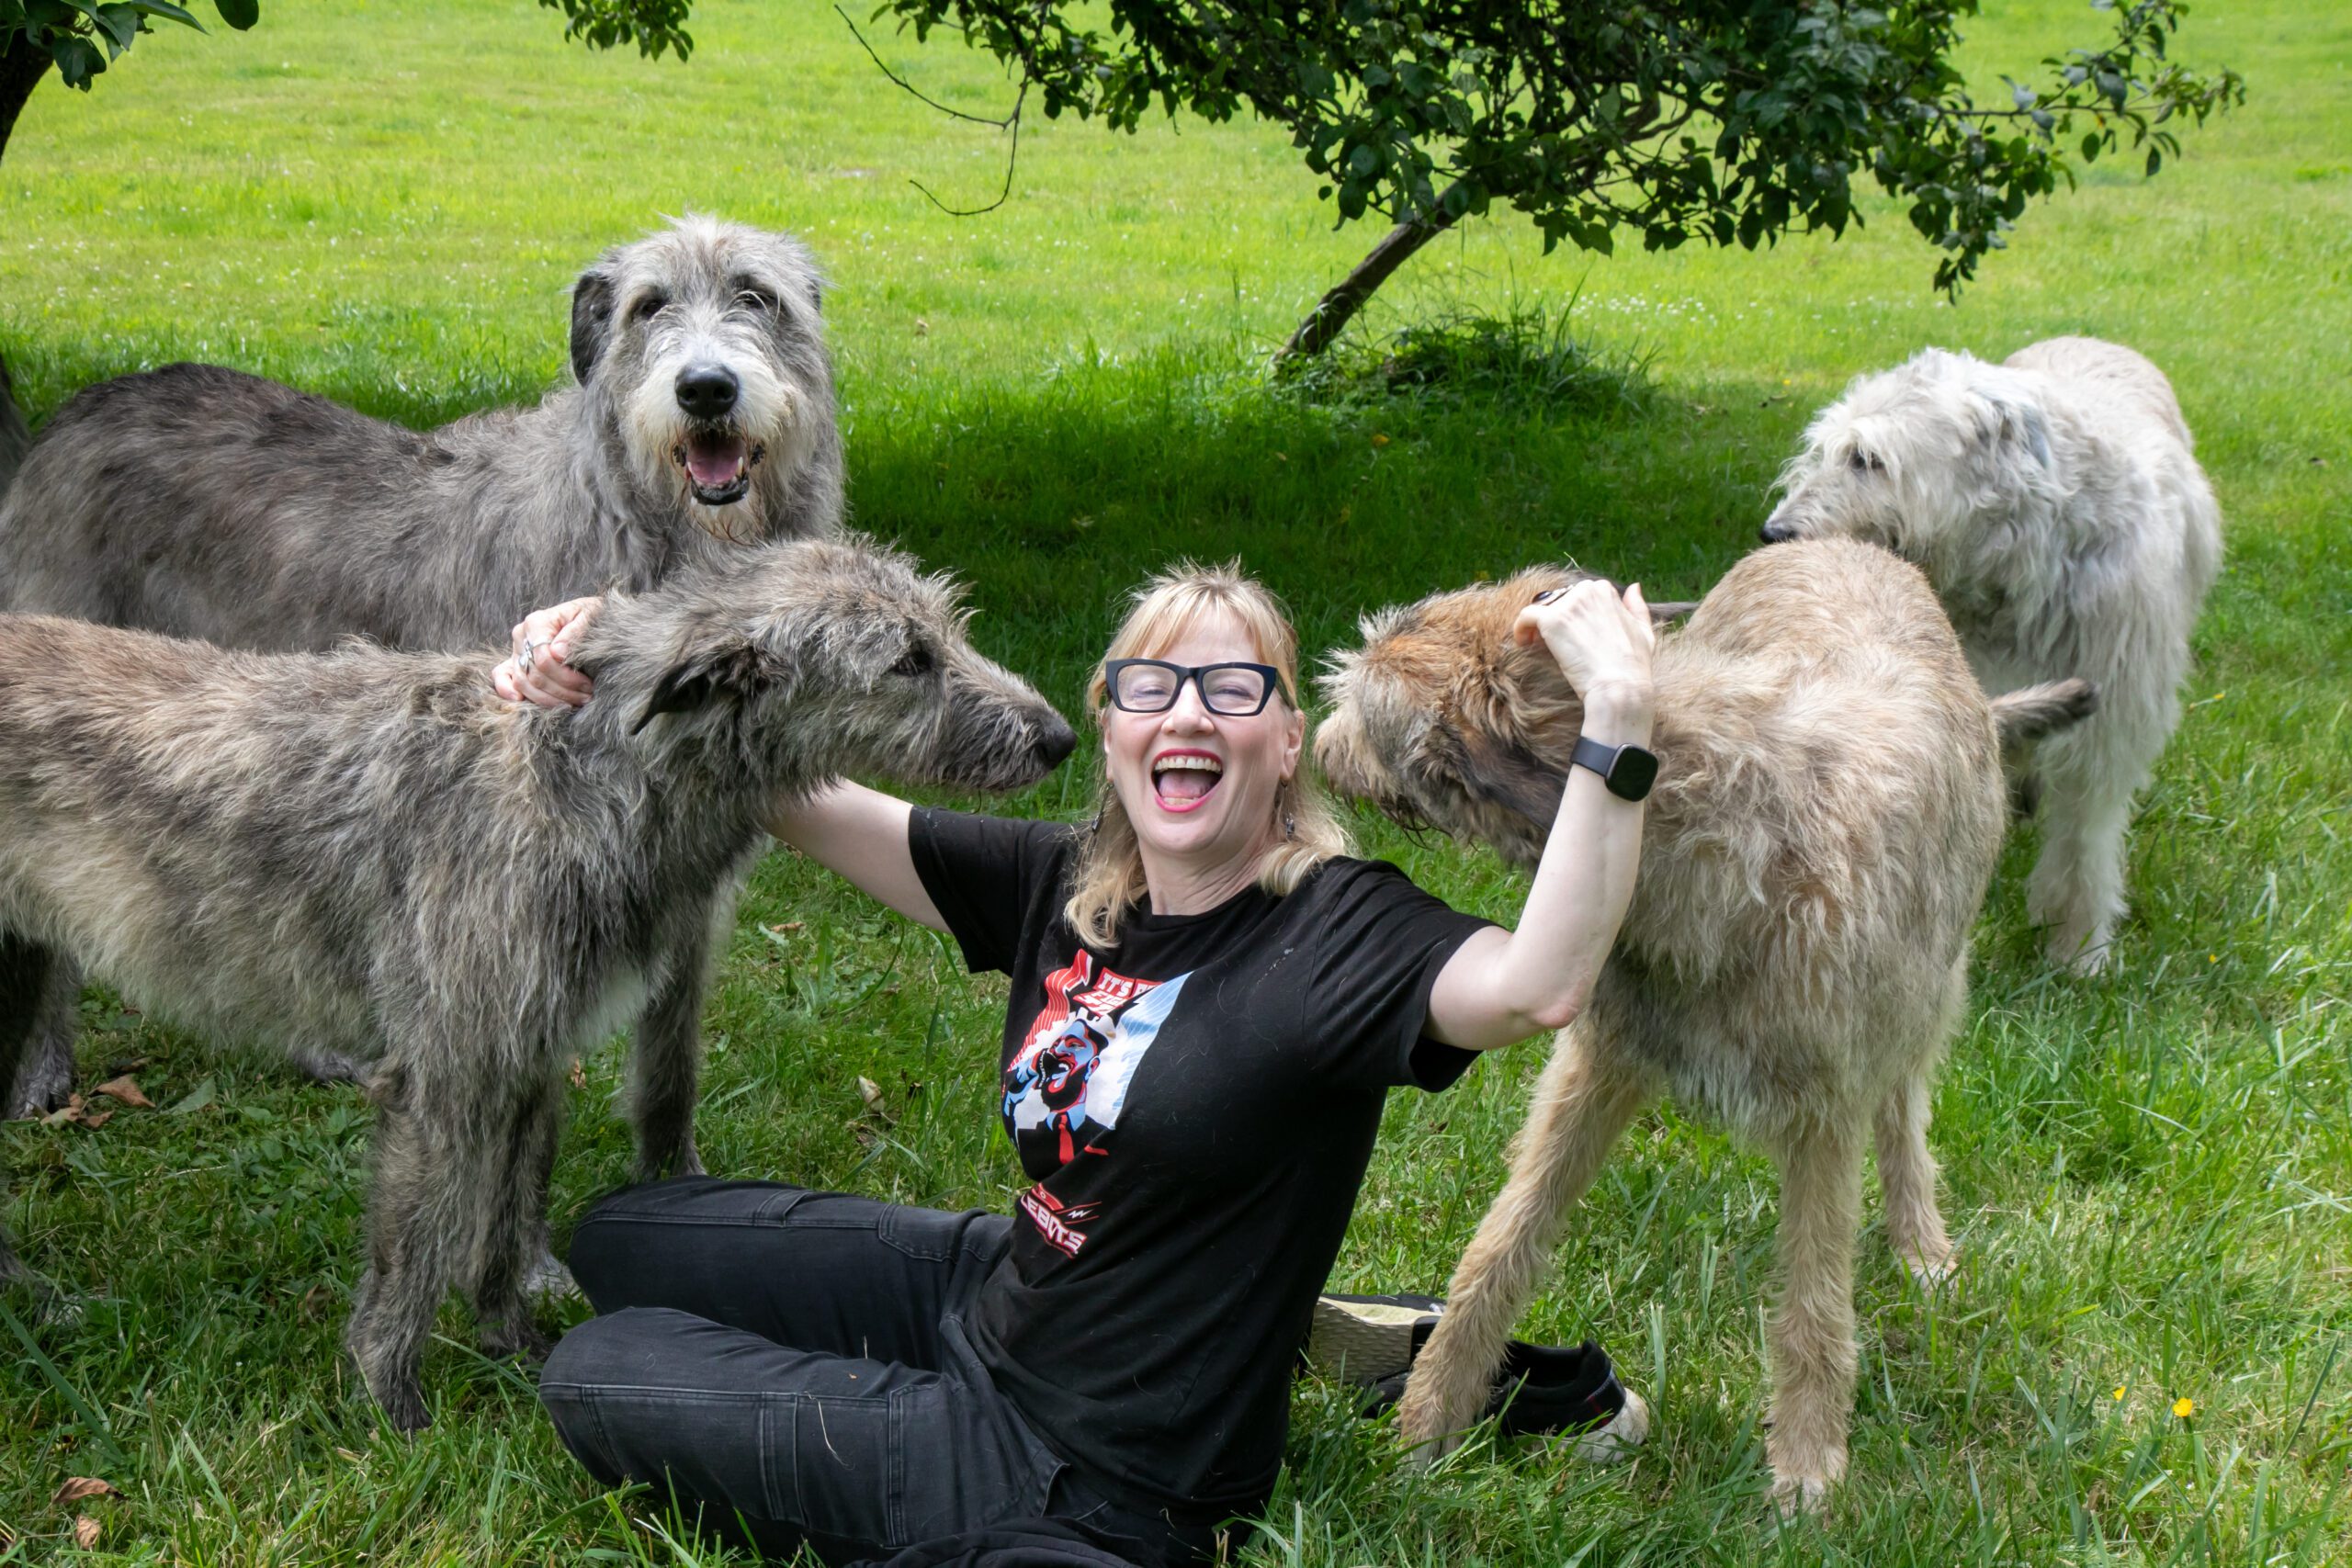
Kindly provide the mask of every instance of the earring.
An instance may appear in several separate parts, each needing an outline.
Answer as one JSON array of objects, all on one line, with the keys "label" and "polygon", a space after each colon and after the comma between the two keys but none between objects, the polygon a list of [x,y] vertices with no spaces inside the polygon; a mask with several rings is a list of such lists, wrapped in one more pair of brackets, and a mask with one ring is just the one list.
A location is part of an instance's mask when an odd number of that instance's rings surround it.
[{"label": "earring", "polygon": [[1103,819],[1103,809],[1098,805],[1098,809],[1087,830],[1090,837],[1099,836],[1102,827]]},{"label": "earring", "polygon": [[1283,817],[1284,837],[1286,841],[1295,840],[1295,826],[1294,815],[1286,809]]}]

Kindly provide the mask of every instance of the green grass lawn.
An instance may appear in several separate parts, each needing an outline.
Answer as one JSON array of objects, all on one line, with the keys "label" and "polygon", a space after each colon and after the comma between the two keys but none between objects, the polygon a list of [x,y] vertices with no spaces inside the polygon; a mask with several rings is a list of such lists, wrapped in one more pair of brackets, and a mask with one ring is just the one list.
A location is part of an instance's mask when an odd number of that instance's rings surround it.
[{"label": "green grass lawn", "polygon": [[[0,166],[0,344],[36,420],[88,380],[183,356],[236,364],[414,423],[537,395],[561,374],[568,280],[596,250],[688,208],[797,230],[827,265],[858,518],[971,581],[980,642],[1071,707],[1127,585],[1173,555],[1239,556],[1290,599],[1310,649],[1342,640],[1361,609],[1567,553],[1666,597],[1695,596],[1747,546],[1803,420],[1850,376],[1933,343],[1996,355],[2061,331],[2129,342],[2171,373],[2224,506],[2231,563],[2199,628],[2193,703],[2139,815],[2121,972],[2085,983],[2046,970],[2019,907],[2031,831],[2011,846],[1983,924],[1973,1009],[1938,1098],[1936,1140],[1962,1264],[1947,1291],[1923,1298],[1873,1232],[1860,1244],[1864,1358],[1849,1482],[1825,1519],[1781,1530],[1763,1498],[1760,1325],[1775,1206],[1768,1167],[1668,1110],[1642,1119],[1583,1211],[1523,1333],[1603,1340],[1657,1409],[1657,1432],[1637,1463],[1592,1472],[1528,1444],[1480,1445],[1420,1478],[1329,1388],[1301,1386],[1286,1475],[1250,1560],[1267,1563],[2321,1563],[2352,1557],[2352,13],[2324,0],[2208,0],[2178,49],[2245,71],[2254,96],[2154,182],[2105,164],[2028,221],[1956,309],[1926,289],[1934,256],[1883,206],[1860,235],[1756,254],[1550,257],[1506,221],[1430,247],[1374,306],[1373,333],[1471,311],[1560,314],[1603,367],[1640,366],[1627,396],[1313,400],[1266,385],[1261,355],[1374,236],[1336,233],[1282,135],[1250,124],[1114,138],[1075,122],[1031,128],[1011,202],[982,219],[943,216],[908,181],[967,203],[995,194],[1001,138],[936,115],[882,81],[829,6],[701,0],[690,66],[587,54],[527,0],[281,0],[252,34],[148,38],[87,96],[42,86]],[[523,1375],[476,1358],[454,1306],[425,1367],[438,1425],[415,1441],[383,1432],[336,1351],[358,1250],[366,1104],[92,1001],[80,1055],[89,1079],[130,1061],[157,1111],[124,1110],[103,1128],[0,1127],[7,1224],[31,1261],[87,1301],[76,1319],[0,1336],[0,1563],[64,1556],[77,1510],[99,1524],[99,1554],[187,1562],[684,1561],[658,1506],[594,1488],[558,1446]],[[791,855],[761,868],[711,1013],[701,1142],[711,1167],[926,1203],[1005,1205],[1019,1181],[991,1114],[1002,987]],[[1440,1288],[1490,1194],[1541,1047],[1527,1046],[1441,1098],[1396,1096],[1338,1273],[1350,1287]],[[616,1044],[588,1059],[556,1179],[558,1231],[628,1168]],[[1411,840],[1367,818],[1365,841],[1457,903],[1509,919],[1521,885],[1487,854]],[[1989,0],[1973,59],[2015,71],[2106,22],[2072,0]],[[981,58],[883,36],[876,46],[933,96],[1001,113],[1010,91]],[[1089,782],[1072,767],[1011,808],[1076,816]],[[64,1508],[50,1499],[67,1475],[104,1476],[122,1495]]]}]

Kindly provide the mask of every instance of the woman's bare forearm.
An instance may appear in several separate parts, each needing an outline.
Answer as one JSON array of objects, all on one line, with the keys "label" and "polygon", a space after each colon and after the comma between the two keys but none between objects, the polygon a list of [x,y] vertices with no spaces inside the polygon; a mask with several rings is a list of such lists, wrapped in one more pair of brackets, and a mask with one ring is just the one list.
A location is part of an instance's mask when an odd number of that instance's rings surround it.
[{"label": "woman's bare forearm", "polygon": [[933,930],[945,931],[945,924],[916,871],[908,837],[912,807],[906,801],[848,781],[840,781],[809,799],[772,810],[766,826],[769,831],[896,911]]},{"label": "woman's bare forearm", "polygon": [[[1429,1010],[1431,1036],[1465,1048],[1488,1050],[1563,1027],[1582,1010],[1606,961],[1631,899],[1640,855],[1644,807],[1611,795],[1599,773],[1573,767],[1516,930],[1489,931],[1464,945],[1440,976]],[[1621,700],[1598,694],[1588,705],[1584,733],[1606,745],[1647,745],[1652,726],[1646,694]]]}]

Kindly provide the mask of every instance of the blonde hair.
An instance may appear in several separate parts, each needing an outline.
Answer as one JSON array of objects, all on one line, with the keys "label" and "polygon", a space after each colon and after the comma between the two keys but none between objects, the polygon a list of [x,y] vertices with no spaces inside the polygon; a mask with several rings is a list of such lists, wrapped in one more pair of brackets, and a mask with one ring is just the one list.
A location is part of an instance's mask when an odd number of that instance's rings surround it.
[{"label": "blonde hair", "polygon": [[[1103,660],[1152,656],[1175,645],[1205,618],[1220,612],[1231,615],[1246,631],[1260,660],[1278,670],[1278,697],[1299,713],[1296,637],[1279,601],[1232,561],[1212,567],[1183,560],[1153,577],[1133,593],[1131,607],[1106,650]],[[1112,783],[1106,761],[1099,785],[1096,826],[1084,832],[1070,879],[1064,917],[1084,942],[1100,949],[1116,946],[1120,919],[1147,892],[1138,839]],[[1287,818],[1288,829],[1261,859],[1255,876],[1256,885],[1277,897],[1292,893],[1310,872],[1329,859],[1352,853],[1353,845],[1322,790],[1307,779],[1306,762],[1312,748],[1302,746],[1300,766],[1281,787],[1274,801],[1278,822]],[[1108,690],[1100,664],[1088,686],[1087,702],[1099,731],[1107,724]]]}]

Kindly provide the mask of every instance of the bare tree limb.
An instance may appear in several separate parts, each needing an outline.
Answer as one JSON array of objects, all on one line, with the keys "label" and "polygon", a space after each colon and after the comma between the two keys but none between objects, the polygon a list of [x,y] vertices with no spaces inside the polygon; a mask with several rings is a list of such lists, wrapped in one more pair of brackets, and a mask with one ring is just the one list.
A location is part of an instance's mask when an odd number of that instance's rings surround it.
[{"label": "bare tree limb", "polygon": [[837,4],[834,8],[861,47],[888,79],[928,107],[954,118],[1011,131],[1011,141],[1003,184],[998,197],[989,203],[969,209],[948,207],[928,187],[910,177],[908,182],[944,214],[958,217],[978,216],[1001,207],[1008,200],[1016,170],[1022,118],[1032,78],[1025,69],[1013,109],[1002,118],[991,118],[956,109],[923,94],[881,59],[843,8]]}]

